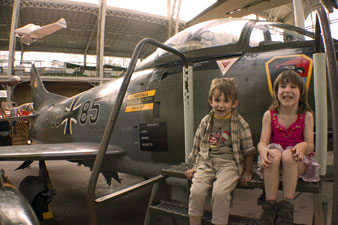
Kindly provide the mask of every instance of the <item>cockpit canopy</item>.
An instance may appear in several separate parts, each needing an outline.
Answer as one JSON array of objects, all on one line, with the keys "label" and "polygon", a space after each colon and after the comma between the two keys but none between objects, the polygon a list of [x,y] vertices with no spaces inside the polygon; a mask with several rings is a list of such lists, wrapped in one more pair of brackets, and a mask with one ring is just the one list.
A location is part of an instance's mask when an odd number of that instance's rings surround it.
[{"label": "cockpit canopy", "polygon": [[[308,40],[313,40],[314,36],[313,34],[305,30],[280,23],[260,21],[252,21],[251,25],[253,29],[244,29],[250,20],[244,19],[225,18],[223,19],[219,19],[207,21],[188,28],[175,35],[166,41],[165,44],[185,53],[196,50],[237,44],[242,38],[249,37],[242,47],[243,50],[246,46],[253,47],[257,47],[266,45],[281,44],[287,42],[303,41]],[[159,48],[155,52],[145,59],[138,67],[146,67],[169,55],[170,53]],[[247,36],[248,32],[250,32],[250,36]]]},{"label": "cockpit canopy", "polygon": [[[234,19],[223,19],[219,20],[213,20],[204,22],[188,28],[185,30],[175,35],[164,43],[182,52],[186,52],[189,51],[203,48],[207,48],[225,45],[233,44],[238,42],[242,31],[244,27],[248,20]],[[167,52],[159,48],[155,53],[160,57]]]}]

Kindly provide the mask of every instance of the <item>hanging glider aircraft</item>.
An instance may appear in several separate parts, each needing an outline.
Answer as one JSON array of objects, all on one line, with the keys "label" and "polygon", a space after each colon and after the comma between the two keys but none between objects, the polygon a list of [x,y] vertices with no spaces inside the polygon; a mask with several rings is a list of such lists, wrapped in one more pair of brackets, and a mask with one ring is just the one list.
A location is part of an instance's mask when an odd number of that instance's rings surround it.
[{"label": "hanging glider aircraft", "polygon": [[[184,53],[193,66],[194,106],[194,128],[196,129],[202,117],[208,113],[211,109],[208,103],[208,92],[211,80],[217,77],[233,77],[240,89],[238,110],[250,125],[255,143],[259,140],[262,116],[271,102],[272,85],[278,73],[287,69],[296,70],[303,79],[309,91],[309,100],[314,106],[313,87],[313,66],[312,55],[315,51],[315,35],[305,30],[289,25],[274,22],[256,21],[240,19],[216,19],[190,27],[169,39],[165,44]],[[161,169],[185,161],[184,138],[182,61],[176,56],[159,48],[154,53],[137,65],[122,103],[113,133],[100,171],[110,184],[112,177],[119,181],[118,172],[127,173],[147,177],[158,175]],[[110,114],[116,101],[116,97],[122,83],[122,79],[106,83],[69,98],[47,92],[37,70],[33,67],[31,77],[32,100],[34,104],[35,116],[31,121],[29,134],[34,144],[22,146],[8,146],[0,148],[0,161],[25,161],[19,168],[25,168],[33,161],[40,161],[40,166],[46,170],[43,160],[69,160],[92,168]],[[28,194],[33,202],[34,195],[48,196],[41,180],[41,188]],[[23,181],[25,186],[31,186],[30,179]]]},{"label": "hanging glider aircraft", "polygon": [[62,29],[67,27],[67,23],[63,17],[56,22],[40,27],[40,26],[33,24],[28,24],[22,27],[15,30],[15,32],[20,39],[21,43],[28,45],[40,38],[42,38],[55,32]]}]

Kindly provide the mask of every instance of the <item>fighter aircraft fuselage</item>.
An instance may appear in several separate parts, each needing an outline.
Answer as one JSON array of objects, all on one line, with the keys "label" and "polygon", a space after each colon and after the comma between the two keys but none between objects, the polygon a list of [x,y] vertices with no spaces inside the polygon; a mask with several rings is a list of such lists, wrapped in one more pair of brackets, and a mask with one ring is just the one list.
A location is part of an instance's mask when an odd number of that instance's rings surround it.
[{"label": "fighter aircraft fuselage", "polygon": [[[128,160],[144,163],[149,168],[157,163],[170,164],[184,162],[184,134],[182,80],[182,63],[177,60],[171,60],[172,56],[167,54],[167,58],[161,57],[150,64],[144,63],[139,66],[133,75],[121,108],[115,128],[111,138],[110,143],[123,149]],[[312,55],[314,51],[314,41],[309,41],[300,43],[276,44],[252,47],[248,46],[249,35],[244,35],[238,44],[209,49],[202,49],[186,52],[193,64],[194,102],[194,125],[196,129],[202,117],[208,113],[211,109],[208,103],[208,91],[212,78],[225,76],[234,78],[240,90],[238,111],[247,121],[251,128],[255,144],[257,144],[260,137],[262,116],[271,103],[271,86],[278,73],[286,69],[293,69],[300,73],[309,88],[309,98],[313,107],[312,60]],[[31,128],[31,135],[37,142],[44,143],[75,142],[97,142],[101,140],[110,113],[115,103],[117,93],[123,80],[119,79],[91,89],[74,97],[46,106],[40,110]],[[223,75],[220,64],[227,66],[230,62],[232,64]],[[137,173],[140,171],[126,171],[123,167],[122,172]],[[244,33],[253,28],[244,27]],[[151,170],[155,174],[159,172],[156,170]]]}]

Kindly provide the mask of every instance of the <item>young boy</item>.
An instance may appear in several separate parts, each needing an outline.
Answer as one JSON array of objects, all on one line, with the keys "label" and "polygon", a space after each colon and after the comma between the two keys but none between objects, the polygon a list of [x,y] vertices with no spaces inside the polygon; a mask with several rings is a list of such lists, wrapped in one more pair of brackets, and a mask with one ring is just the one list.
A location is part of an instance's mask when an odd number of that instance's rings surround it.
[{"label": "young boy", "polygon": [[252,168],[253,158],[256,150],[253,144],[251,133],[249,126],[246,122],[235,109],[238,104],[238,91],[236,83],[231,78],[217,78],[212,81],[209,93],[209,97],[208,101],[212,108],[211,112],[203,118],[195,134],[193,148],[189,157],[194,163],[193,168],[185,172],[188,179],[192,179],[192,185],[190,190],[189,207],[190,225],[200,225],[204,210],[206,198],[212,189],[211,203],[212,205],[212,223],[220,225],[223,224],[228,224],[229,209],[231,196],[230,195],[231,191],[235,188],[239,180],[242,183],[247,183],[252,177]]}]

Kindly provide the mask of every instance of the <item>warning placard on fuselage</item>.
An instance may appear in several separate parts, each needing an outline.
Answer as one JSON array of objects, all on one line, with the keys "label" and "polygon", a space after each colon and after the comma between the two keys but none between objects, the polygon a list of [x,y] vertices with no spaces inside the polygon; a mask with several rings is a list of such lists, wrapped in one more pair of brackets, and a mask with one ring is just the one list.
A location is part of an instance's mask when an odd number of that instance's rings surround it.
[{"label": "warning placard on fuselage", "polygon": [[151,123],[139,124],[139,129],[140,145],[141,151],[166,152],[168,151],[167,132],[167,123],[163,122],[156,123]]},{"label": "warning placard on fuselage", "polygon": [[153,109],[154,101],[156,90],[150,90],[148,91],[131,94],[128,97],[127,103],[126,105],[125,112],[131,112],[138,111],[149,110]]}]

